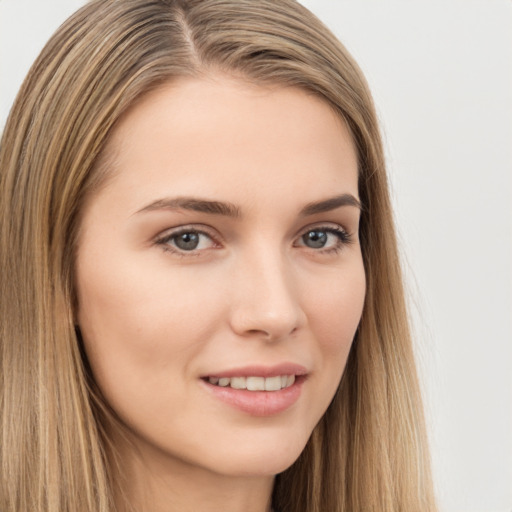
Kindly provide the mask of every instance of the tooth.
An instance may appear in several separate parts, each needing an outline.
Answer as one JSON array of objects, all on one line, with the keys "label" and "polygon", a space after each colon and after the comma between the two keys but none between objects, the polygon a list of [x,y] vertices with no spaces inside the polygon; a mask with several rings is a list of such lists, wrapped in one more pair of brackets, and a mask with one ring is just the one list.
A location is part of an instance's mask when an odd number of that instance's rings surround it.
[{"label": "tooth", "polygon": [[268,391],[276,391],[281,389],[281,379],[280,375],[275,377],[267,377],[265,380],[265,390]]},{"label": "tooth", "polygon": [[235,389],[246,389],[246,378],[244,377],[234,377],[232,378],[231,379],[231,387]]},{"label": "tooth", "polygon": [[262,377],[247,377],[246,380],[246,386],[248,390],[253,391],[261,391],[265,390],[265,379]]},{"label": "tooth", "polygon": [[254,376],[246,377],[237,377],[227,378],[209,377],[208,380],[211,384],[223,387],[231,386],[234,389],[246,389],[252,391],[278,391],[284,388],[289,387],[295,382],[295,375],[281,375],[283,376],[266,377],[268,378]]}]

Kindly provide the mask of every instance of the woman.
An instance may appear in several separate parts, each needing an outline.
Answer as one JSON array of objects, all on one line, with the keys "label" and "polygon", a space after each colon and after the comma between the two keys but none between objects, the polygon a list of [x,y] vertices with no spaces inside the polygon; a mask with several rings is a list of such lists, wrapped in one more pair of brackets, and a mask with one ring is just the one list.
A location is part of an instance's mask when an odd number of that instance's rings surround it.
[{"label": "woman", "polygon": [[125,511],[129,510],[362,511],[434,510],[422,414],[404,302],[381,144],[372,100],[361,72],[343,47],[315,17],[294,1],[204,0],[94,0],[61,27],[34,64],[10,114],[1,147],[1,343],[2,472],[1,511]]}]

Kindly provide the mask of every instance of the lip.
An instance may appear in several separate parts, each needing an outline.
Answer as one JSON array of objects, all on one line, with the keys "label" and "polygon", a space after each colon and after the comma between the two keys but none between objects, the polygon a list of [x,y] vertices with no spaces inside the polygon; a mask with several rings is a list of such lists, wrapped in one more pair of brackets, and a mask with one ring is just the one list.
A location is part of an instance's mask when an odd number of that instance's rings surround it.
[{"label": "lip", "polygon": [[[276,415],[285,411],[299,400],[303,385],[307,377],[308,371],[304,366],[291,363],[285,363],[273,366],[247,366],[211,373],[201,378],[201,383],[209,393],[222,402],[246,414],[259,417],[266,417]],[[208,382],[208,377],[214,377],[223,378],[256,376],[267,377],[279,376],[277,375],[296,375],[295,382],[289,387],[276,391],[251,391],[213,385]]]},{"label": "lip", "polygon": [[281,364],[269,366],[259,365],[253,365],[229,369],[230,370],[216,371],[203,376],[203,378],[212,377],[224,378],[256,376],[267,377],[273,377],[281,375],[305,376],[308,372],[304,366],[293,363],[281,363]]}]

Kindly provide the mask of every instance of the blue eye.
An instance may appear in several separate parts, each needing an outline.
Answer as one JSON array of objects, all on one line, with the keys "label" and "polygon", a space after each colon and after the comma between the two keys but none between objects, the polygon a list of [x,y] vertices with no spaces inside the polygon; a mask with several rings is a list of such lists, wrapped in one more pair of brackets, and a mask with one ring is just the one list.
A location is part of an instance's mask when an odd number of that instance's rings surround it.
[{"label": "blue eye", "polygon": [[167,235],[157,241],[158,244],[163,246],[165,250],[180,252],[191,252],[212,247],[215,243],[209,235],[200,231],[192,229],[183,229],[181,230]]},{"label": "blue eye", "polygon": [[183,233],[172,238],[174,243],[179,249],[187,251],[191,250],[195,250],[199,245],[200,239],[200,235],[197,233],[192,232],[188,233]]},{"label": "blue eye", "polygon": [[305,245],[311,248],[323,248],[326,244],[328,240],[328,232],[321,230],[312,230],[303,235],[302,239]]},{"label": "blue eye", "polygon": [[323,227],[317,227],[319,228],[310,229],[300,237],[301,243],[298,245],[302,245],[312,249],[339,250],[340,248],[351,240],[350,235],[345,231],[339,228]]}]

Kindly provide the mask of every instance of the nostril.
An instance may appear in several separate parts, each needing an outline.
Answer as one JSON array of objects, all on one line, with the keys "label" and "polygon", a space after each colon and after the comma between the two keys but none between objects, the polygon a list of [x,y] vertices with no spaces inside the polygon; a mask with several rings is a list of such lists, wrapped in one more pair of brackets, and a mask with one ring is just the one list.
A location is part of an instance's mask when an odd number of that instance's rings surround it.
[{"label": "nostril", "polygon": [[276,264],[276,259],[271,259],[268,251],[259,258],[253,253],[251,262],[245,262],[243,270],[239,269],[234,277],[238,284],[233,300],[230,321],[233,331],[244,337],[259,338],[271,341],[283,339],[295,333],[304,323],[306,318],[301,305],[302,299],[289,272],[289,266],[285,268],[280,264]]}]

